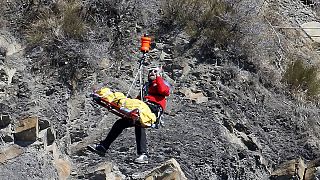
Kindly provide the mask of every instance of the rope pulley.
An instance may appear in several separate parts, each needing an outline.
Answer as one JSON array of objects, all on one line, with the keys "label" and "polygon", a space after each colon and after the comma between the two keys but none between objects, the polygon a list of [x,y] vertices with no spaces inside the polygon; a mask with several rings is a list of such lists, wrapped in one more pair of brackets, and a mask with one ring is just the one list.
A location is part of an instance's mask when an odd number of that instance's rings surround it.
[{"label": "rope pulley", "polygon": [[142,36],[141,39],[141,49],[140,47],[141,52],[146,53],[150,51],[151,42],[151,38],[147,36],[149,35],[148,34],[144,34],[143,38]]}]

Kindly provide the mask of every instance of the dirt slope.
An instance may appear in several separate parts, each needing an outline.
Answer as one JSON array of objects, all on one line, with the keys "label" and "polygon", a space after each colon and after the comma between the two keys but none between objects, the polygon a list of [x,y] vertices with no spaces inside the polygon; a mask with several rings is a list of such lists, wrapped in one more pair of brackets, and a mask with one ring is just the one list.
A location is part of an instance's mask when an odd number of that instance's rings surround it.
[{"label": "dirt slope", "polygon": [[[5,7],[0,20],[7,23],[1,27],[0,38],[0,46],[5,52],[0,60],[0,115],[10,115],[11,127],[1,128],[1,151],[15,143],[3,137],[13,137],[12,132],[17,121],[27,116],[37,116],[42,127],[49,123],[55,137],[54,143],[47,146],[42,137],[38,139],[33,144],[19,147],[24,151],[21,155],[2,164],[0,170],[0,178],[8,179],[62,179],[64,171],[69,179],[92,179],[92,172],[102,162],[112,162],[114,170],[126,179],[138,179],[143,172],[162,164],[166,160],[174,158],[178,161],[188,179],[268,179],[272,171],[283,162],[300,157],[307,162],[319,158],[319,109],[317,105],[291,94],[281,80],[287,65],[292,60],[288,57],[299,57],[312,64],[316,64],[319,57],[312,47],[310,40],[301,37],[301,31],[274,29],[270,24],[276,26],[294,26],[317,18],[310,8],[297,1],[273,1],[242,2],[238,8],[239,17],[246,17],[239,27],[244,35],[236,46],[204,48],[202,38],[195,40],[181,29],[166,29],[158,22],[162,20],[161,1],[96,1],[86,2],[82,11],[91,30],[84,39],[62,38],[57,30],[57,36],[51,41],[49,36],[36,46],[29,45],[22,26],[27,25],[28,19],[23,19],[39,1],[35,1],[27,6],[20,2],[12,1],[0,4]],[[132,163],[135,156],[134,129],[128,129],[115,141],[105,157],[101,157],[86,150],[85,146],[103,139],[118,117],[93,103],[88,95],[95,84],[104,83],[115,90],[126,93],[134,79],[139,57],[139,39],[144,32],[149,32],[154,38],[155,42],[149,56],[149,64],[162,64],[175,89],[168,99],[168,107],[164,116],[165,126],[159,130],[151,129],[147,130],[150,155],[150,163],[146,165],[139,165]],[[96,20],[90,16],[93,12],[102,14]],[[132,97],[138,94],[138,86],[131,91]],[[54,2],[50,2],[43,7],[51,7]]]}]

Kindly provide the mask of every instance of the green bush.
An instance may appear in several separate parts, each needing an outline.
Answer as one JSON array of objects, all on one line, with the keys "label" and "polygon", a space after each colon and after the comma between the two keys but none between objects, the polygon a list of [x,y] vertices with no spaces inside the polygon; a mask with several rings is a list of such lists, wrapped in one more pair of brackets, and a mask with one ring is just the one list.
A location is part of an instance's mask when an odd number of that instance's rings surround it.
[{"label": "green bush", "polygon": [[231,39],[235,39],[237,34],[236,28],[236,24],[232,24],[230,19],[234,13],[233,4],[231,4],[221,0],[166,0],[164,7],[164,22],[168,24],[168,25],[173,24],[185,28],[188,34],[194,37],[201,36],[205,37],[209,41],[213,42],[217,44],[224,45],[229,43]]},{"label": "green bush", "polygon": [[288,66],[288,67],[284,75],[284,80],[289,84],[290,88],[294,91],[301,91],[306,92],[306,96],[313,97],[319,94],[320,90],[320,80],[317,78],[318,74],[318,68],[315,66],[305,66],[302,60],[297,60]]}]

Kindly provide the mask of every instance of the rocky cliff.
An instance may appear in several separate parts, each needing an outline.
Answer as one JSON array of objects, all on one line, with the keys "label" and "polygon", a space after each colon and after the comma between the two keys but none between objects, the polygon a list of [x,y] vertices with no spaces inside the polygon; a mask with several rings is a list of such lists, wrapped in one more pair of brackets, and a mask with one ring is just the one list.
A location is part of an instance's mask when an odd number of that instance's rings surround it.
[{"label": "rocky cliff", "polygon": [[[172,0],[124,1],[95,0],[90,1],[18,1],[12,0],[0,3],[0,23],[0,144],[0,179],[165,179],[165,173],[171,172],[167,179],[213,179],[221,180],[234,179],[314,179],[318,177],[320,139],[319,109],[316,95],[307,85],[295,86],[285,79],[290,64],[296,60],[301,60],[308,66],[317,67],[319,61],[318,44],[300,27],[304,23],[318,20],[317,9],[308,2],[292,0],[246,1],[226,1],[228,9],[218,3],[210,9],[219,15],[219,19],[191,19],[178,13],[180,8],[184,10],[191,7],[193,1]],[[153,38],[152,49],[148,54],[144,69],[152,65],[162,65],[167,79],[173,86],[172,93],[168,99],[168,106],[163,118],[165,127],[147,130],[150,159],[150,163],[145,165],[134,164],[135,152],[134,129],[128,129],[117,139],[108,151],[105,158],[87,151],[86,146],[104,138],[118,117],[95,104],[88,95],[97,84],[103,83],[115,90],[127,93],[133,83],[130,96],[137,96],[139,83],[134,83],[141,54],[139,50],[140,37],[148,32]],[[200,4],[187,11],[206,12]],[[220,13],[221,9],[228,13]],[[162,165],[163,168],[153,169]]]}]

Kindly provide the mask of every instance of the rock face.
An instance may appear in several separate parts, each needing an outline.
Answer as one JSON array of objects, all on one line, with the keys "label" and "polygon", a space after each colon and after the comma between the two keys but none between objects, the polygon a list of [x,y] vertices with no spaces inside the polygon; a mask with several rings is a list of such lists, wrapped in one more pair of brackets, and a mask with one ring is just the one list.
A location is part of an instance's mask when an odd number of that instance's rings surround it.
[{"label": "rock face", "polygon": [[0,120],[0,129],[7,127],[11,122],[10,116],[8,115],[2,115],[1,113]]},{"label": "rock face", "polygon": [[125,176],[114,167],[112,163],[108,162],[103,162],[105,163],[98,164],[95,168],[93,172],[87,174],[87,176],[89,179],[110,180],[120,180],[125,179]]},{"label": "rock face", "polygon": [[15,128],[14,139],[17,142],[33,142],[37,140],[38,135],[39,131],[38,122],[38,118],[36,117],[28,117],[30,118],[25,118],[19,121]]},{"label": "rock face", "polygon": [[283,164],[271,174],[270,179],[277,180],[294,178],[303,179],[305,176],[305,171],[307,167],[302,159],[296,159],[298,160],[293,160],[286,162]]},{"label": "rock face", "polygon": [[309,180],[313,180],[319,178],[319,159],[316,159],[310,162],[306,162],[300,158],[292,160],[288,161],[287,161],[281,164],[276,168],[274,172],[271,173],[270,179],[276,180],[289,179],[295,178],[300,179]]},{"label": "rock face", "polygon": [[0,153],[0,163],[4,163],[8,160],[15,158],[23,153],[23,151],[19,146],[13,145],[8,147],[7,147],[1,150]]},{"label": "rock face", "polygon": [[205,97],[202,92],[195,92],[195,93],[191,91],[192,90],[185,88],[183,88],[179,91],[184,94],[186,98],[194,101],[198,104],[203,103],[208,101],[208,97]]},{"label": "rock face", "polygon": [[170,180],[174,179],[177,180],[185,180],[187,179],[181,169],[179,164],[178,163],[175,159],[171,159],[167,161],[162,165],[154,169],[147,175],[146,175],[144,179],[149,180],[157,180],[155,179]]},{"label": "rock face", "polygon": [[[24,1],[12,0],[0,3],[0,97],[0,179],[184,179],[203,179],[226,180],[251,179],[260,180],[300,177],[312,179],[320,176],[319,169],[320,144],[319,105],[305,100],[304,92],[290,92],[282,80],[288,63],[297,58],[311,64],[319,64],[319,55],[311,40],[303,36],[302,31],[277,29],[278,26],[295,26],[319,19],[311,9],[300,2],[292,0],[250,1],[241,1],[236,6],[235,19],[227,19],[232,13],[219,18],[233,23],[231,31],[240,31],[243,37],[235,39],[229,35],[231,45],[206,44],[209,40],[188,29],[196,22],[192,22],[182,29],[175,21],[163,16],[167,1],[153,0],[131,1],[94,0],[68,4],[76,1]],[[86,146],[104,139],[118,117],[93,103],[88,94],[92,92],[92,87],[105,84],[113,90],[127,93],[134,98],[139,92],[137,70],[142,53],[139,53],[140,37],[146,32],[151,33],[154,40],[152,48],[143,64],[142,75],[146,74],[148,67],[156,64],[163,66],[164,76],[172,86],[172,92],[168,99],[167,108],[163,116],[164,127],[157,129],[147,129],[148,144],[150,160],[148,165],[133,164],[136,153],[134,128],[126,129],[112,145],[103,158],[87,150]],[[75,37],[68,24],[87,31],[82,35]],[[69,20],[66,24],[67,17],[84,18]],[[211,33],[205,37],[220,38]],[[170,19],[170,25],[164,23]]]},{"label": "rock face", "polygon": [[314,41],[318,43],[320,43],[320,37],[319,39],[320,33],[320,23],[318,22],[314,22],[314,21],[312,22],[308,22],[301,25],[302,29],[306,32],[306,35],[312,39]]},{"label": "rock face", "polygon": [[71,171],[71,167],[70,162],[67,161],[63,159],[58,159],[54,161],[54,164],[58,172],[59,178],[60,179],[66,180],[70,175]]}]

